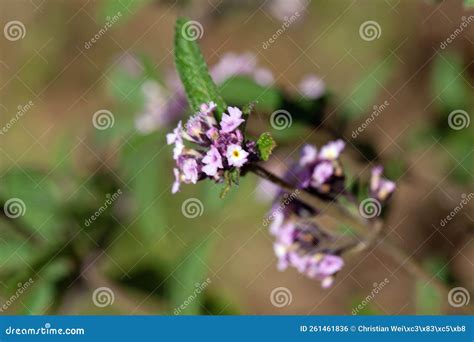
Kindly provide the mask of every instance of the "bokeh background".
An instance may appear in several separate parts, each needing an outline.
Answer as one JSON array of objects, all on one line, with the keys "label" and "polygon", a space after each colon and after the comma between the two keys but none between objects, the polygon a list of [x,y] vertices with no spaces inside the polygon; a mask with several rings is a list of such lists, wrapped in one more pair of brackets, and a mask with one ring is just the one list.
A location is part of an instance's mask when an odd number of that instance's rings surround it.
[{"label": "bokeh background", "polygon": [[[279,171],[297,157],[302,143],[321,144],[337,135],[348,142],[343,161],[358,171],[378,162],[386,166],[386,174],[399,185],[385,220],[384,235],[407,252],[408,259],[418,263],[450,289],[462,286],[468,295],[474,293],[473,201],[467,204],[443,227],[440,222],[473,191],[473,148],[474,22],[474,10],[462,1],[366,0],[311,1],[141,0],[0,0],[0,22],[3,29],[10,21],[21,21],[20,39],[8,39],[6,30],[0,38],[0,125],[5,128],[0,136],[0,199],[3,207],[10,198],[21,199],[24,205],[20,216],[0,215],[0,302],[3,314],[173,314],[186,301],[180,314],[350,314],[371,292],[376,284],[388,279],[387,285],[365,304],[358,314],[459,314],[472,311],[471,300],[458,309],[449,304],[445,293],[439,293],[428,283],[420,281],[377,245],[347,260],[333,287],[327,290],[293,270],[278,273],[270,235],[261,222],[271,204],[266,191],[251,174],[222,201],[219,197],[219,187],[211,184],[186,185],[178,195],[171,196],[172,172],[171,150],[165,143],[164,134],[172,128],[172,123],[145,135],[136,129],[135,120],[146,105],[141,86],[149,79],[173,73],[173,41],[175,20],[182,13],[201,23],[204,30],[199,42],[208,63],[213,66],[227,52],[253,52],[259,65],[273,72],[273,86],[289,96],[298,96],[300,79],[311,73],[321,78],[330,94],[316,124],[296,122],[284,132],[275,132],[282,143],[271,163]],[[268,106],[259,110],[250,128],[256,131],[271,130],[269,115],[276,108],[270,98]],[[100,131],[93,126],[93,115],[101,109],[113,113],[114,126]],[[182,214],[182,205],[189,198],[198,198],[203,205],[200,215],[192,219]],[[292,299],[282,307],[272,305],[271,292],[281,286],[289,290]],[[359,29],[368,20],[379,24],[378,38],[362,39]],[[262,46],[297,10],[300,15],[267,49]],[[390,103],[355,139],[352,134],[379,105]],[[120,17],[89,49],[84,46],[120,11]],[[448,123],[449,113],[460,110],[464,124],[453,129]],[[112,202],[90,225],[85,222],[112,197]],[[236,89],[233,99],[246,89]]]}]

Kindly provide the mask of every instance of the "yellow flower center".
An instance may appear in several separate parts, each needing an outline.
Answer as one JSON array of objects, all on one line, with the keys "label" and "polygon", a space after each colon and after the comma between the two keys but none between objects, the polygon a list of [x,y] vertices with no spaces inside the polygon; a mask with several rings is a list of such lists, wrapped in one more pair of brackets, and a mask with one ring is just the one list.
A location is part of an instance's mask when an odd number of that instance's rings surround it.
[{"label": "yellow flower center", "polygon": [[234,150],[232,153],[234,157],[239,157],[239,151],[238,150]]}]

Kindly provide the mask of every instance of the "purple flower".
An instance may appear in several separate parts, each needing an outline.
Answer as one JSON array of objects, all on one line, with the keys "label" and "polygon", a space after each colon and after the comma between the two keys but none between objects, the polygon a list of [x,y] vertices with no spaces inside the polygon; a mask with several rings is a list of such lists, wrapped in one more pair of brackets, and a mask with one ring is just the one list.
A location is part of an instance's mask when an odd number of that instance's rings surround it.
[{"label": "purple flower", "polygon": [[212,146],[211,147],[209,151],[208,151],[206,155],[202,160],[202,161],[205,165],[202,169],[203,172],[209,176],[215,176],[219,168],[221,169],[223,168],[222,159],[220,154],[216,147]]},{"label": "purple flower", "polygon": [[373,168],[371,173],[370,188],[370,193],[371,197],[375,198],[381,202],[387,201],[392,194],[396,188],[396,184],[392,181],[389,180],[382,177],[383,170],[383,166],[378,166]]},{"label": "purple flower", "polygon": [[299,162],[301,166],[305,166],[311,164],[315,162],[317,158],[317,150],[314,146],[310,145],[305,145],[302,150],[301,158],[300,158]]},{"label": "purple flower", "polygon": [[317,164],[313,171],[311,184],[315,187],[317,187],[327,182],[333,174],[334,172],[334,168],[331,162],[325,161],[320,162],[322,163]]},{"label": "purple flower", "polygon": [[242,149],[243,148],[239,145],[234,144],[229,146],[228,146],[226,154],[227,160],[230,166],[241,167],[247,162],[247,157],[249,153]]},{"label": "purple flower", "polygon": [[174,194],[179,191],[180,185],[180,174],[179,169],[175,168],[174,167],[173,171],[175,179],[175,180],[172,187],[172,193]]},{"label": "purple flower", "polygon": [[241,110],[236,107],[228,107],[227,111],[228,109],[229,114],[224,113],[221,120],[220,124],[221,128],[221,131],[225,133],[229,133],[235,130],[239,125],[245,121],[246,120],[242,119],[242,114]]},{"label": "purple flower", "polygon": [[193,158],[184,158],[181,163],[182,178],[185,183],[191,183],[195,184],[198,180],[198,174],[199,172],[197,160]]},{"label": "purple flower", "polygon": [[320,159],[334,160],[338,158],[339,158],[340,155],[345,146],[345,144],[342,140],[338,139],[338,140],[330,142],[323,146],[321,149],[319,156]]},{"label": "purple flower", "polygon": [[303,78],[299,85],[299,88],[303,95],[311,99],[316,99],[322,97],[326,91],[326,87],[322,79],[321,79],[315,75],[311,74]]}]

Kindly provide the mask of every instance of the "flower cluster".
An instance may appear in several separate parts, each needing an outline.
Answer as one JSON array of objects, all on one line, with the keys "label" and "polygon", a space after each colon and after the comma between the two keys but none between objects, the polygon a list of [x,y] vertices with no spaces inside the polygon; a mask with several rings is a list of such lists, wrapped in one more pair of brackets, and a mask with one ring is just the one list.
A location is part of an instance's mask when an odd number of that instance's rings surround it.
[{"label": "flower cluster", "polygon": [[[227,107],[227,113],[223,113],[222,118],[218,124],[214,114],[216,107],[214,102],[202,104],[199,112],[192,116],[184,126],[180,121],[172,133],[167,134],[167,144],[174,144],[173,157],[176,162],[176,168],[174,168],[175,181],[172,188],[173,193],[179,192],[180,183],[196,183],[200,180],[207,178],[220,182],[224,181],[224,172],[233,169],[239,169],[250,161],[257,161],[259,158],[254,141],[245,140],[242,131],[238,128],[245,121],[239,108],[235,107]],[[192,147],[186,146],[185,143],[192,144]]]},{"label": "flower cluster", "polygon": [[321,230],[314,222],[304,221],[304,216],[315,214],[312,210],[299,201],[295,201],[286,211],[277,214],[270,228],[271,234],[275,236],[274,250],[278,260],[278,268],[281,272],[290,266],[295,268],[301,273],[309,277],[321,281],[322,288],[326,288],[332,285],[335,273],[341,270],[344,265],[343,259],[334,252],[328,249],[322,248],[323,242],[332,241],[334,238]]},{"label": "flower cluster", "polygon": [[[318,215],[318,208],[313,208],[298,199],[294,199],[281,210],[281,201],[289,195],[284,191],[280,191],[277,196],[272,209],[272,215],[273,221],[270,227],[270,233],[275,236],[274,250],[278,260],[278,269],[283,270],[290,266],[295,268],[301,273],[311,278],[319,280],[324,288],[331,286],[334,280],[334,276],[344,265],[340,250],[330,247],[337,238],[322,230],[310,217]],[[336,200],[339,195],[347,195],[344,183],[345,179],[344,171],[339,157],[345,146],[343,140],[336,140],[326,144],[318,151],[315,146],[308,145],[304,146],[298,163],[286,174],[285,179],[298,189],[302,189],[315,195],[324,200]],[[395,183],[386,179],[382,178],[383,167],[378,166],[373,169],[369,189],[369,195],[384,204],[389,198],[395,189]],[[355,193],[350,196],[356,198]]]},{"label": "flower cluster", "polygon": [[330,199],[334,198],[344,190],[344,181],[345,177],[339,157],[346,144],[341,140],[337,140],[328,143],[321,148],[318,153],[316,147],[309,145],[303,146],[301,157],[298,164],[295,168],[294,175],[295,175],[298,188],[307,189],[314,192],[321,197]]}]

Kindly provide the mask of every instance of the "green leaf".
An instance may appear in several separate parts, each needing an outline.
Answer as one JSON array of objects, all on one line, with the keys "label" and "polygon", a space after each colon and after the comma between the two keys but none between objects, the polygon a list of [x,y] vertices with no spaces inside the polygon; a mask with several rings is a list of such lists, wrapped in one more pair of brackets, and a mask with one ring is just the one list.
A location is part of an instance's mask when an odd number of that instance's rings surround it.
[{"label": "green leaf", "polygon": [[464,6],[467,7],[474,7],[474,0],[464,0]]},{"label": "green leaf", "polygon": [[105,23],[107,22],[114,26],[117,26],[125,23],[127,19],[134,15],[140,9],[152,1],[153,0],[103,0],[100,7],[99,12],[100,21]]},{"label": "green leaf", "polygon": [[219,87],[220,92],[227,103],[238,106],[243,106],[249,103],[254,102],[259,111],[266,111],[270,112],[279,107],[282,101],[282,95],[278,89],[273,87],[265,87],[258,84],[253,80],[245,76],[235,76],[227,80],[221,85]]},{"label": "green leaf", "polygon": [[345,107],[344,115],[347,119],[352,120],[357,119],[366,115],[369,108],[373,106],[382,104],[386,98],[380,99],[380,103],[376,103],[376,98],[380,91],[389,78],[393,69],[393,61],[391,57],[384,62],[361,79],[355,86],[351,93],[348,103]]},{"label": "green leaf", "polygon": [[261,159],[265,161],[268,160],[274,148],[276,147],[276,143],[270,133],[266,132],[261,134],[257,142],[257,148],[259,152]]},{"label": "green leaf", "polygon": [[200,314],[202,295],[206,287],[210,284],[211,280],[205,277],[208,268],[206,264],[210,253],[212,242],[209,237],[195,246],[191,246],[188,252],[180,259],[181,261],[173,275],[173,280],[171,283],[170,291],[171,304],[175,314],[185,315],[196,314]]},{"label": "green leaf", "polygon": [[460,56],[451,52],[447,53],[439,54],[434,63],[433,68],[433,82],[432,86],[433,96],[442,108],[450,111],[454,109],[463,108],[466,106],[466,101],[469,97],[467,90],[467,84],[463,77],[463,70],[464,68],[461,56]]},{"label": "green leaf", "polygon": [[176,23],[175,38],[175,62],[178,73],[183,84],[187,95],[188,101],[193,111],[198,111],[202,103],[208,103],[212,101],[217,104],[217,109],[216,118],[220,120],[222,113],[226,110],[227,106],[220,94],[208,71],[207,66],[197,42],[186,36],[186,30],[194,23],[185,18],[179,18]]}]

